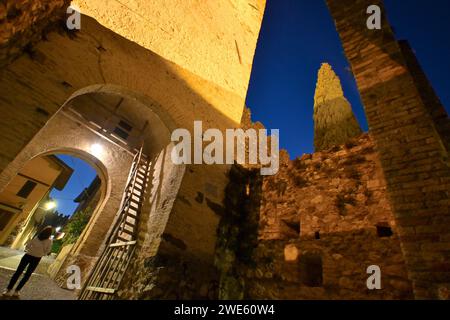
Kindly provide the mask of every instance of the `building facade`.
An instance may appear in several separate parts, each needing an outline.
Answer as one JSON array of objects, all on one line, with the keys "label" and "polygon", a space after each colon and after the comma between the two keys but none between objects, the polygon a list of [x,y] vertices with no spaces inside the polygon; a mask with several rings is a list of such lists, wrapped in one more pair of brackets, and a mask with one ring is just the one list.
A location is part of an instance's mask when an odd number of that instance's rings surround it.
[{"label": "building facade", "polygon": [[29,238],[35,234],[37,226],[44,220],[47,208],[45,206],[49,194],[52,189],[62,190],[71,176],[73,170],[63,162],[54,156],[36,157],[26,164],[3,190],[0,194],[0,201],[2,208],[2,222],[0,236],[0,243],[3,245],[9,245],[16,249],[21,249]]}]

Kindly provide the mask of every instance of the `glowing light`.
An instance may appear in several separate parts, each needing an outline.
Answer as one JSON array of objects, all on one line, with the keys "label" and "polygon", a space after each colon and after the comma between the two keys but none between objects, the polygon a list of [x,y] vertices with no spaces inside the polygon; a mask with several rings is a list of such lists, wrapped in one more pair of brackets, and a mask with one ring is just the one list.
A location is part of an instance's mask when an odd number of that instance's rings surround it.
[{"label": "glowing light", "polygon": [[96,143],[95,143],[91,145],[90,150],[91,154],[95,156],[101,156],[103,152],[103,148],[100,144]]},{"label": "glowing light", "polygon": [[58,240],[62,239],[65,235],[65,233],[63,232],[61,233],[60,233],[56,236],[56,240]]},{"label": "glowing light", "polygon": [[50,210],[56,208],[57,205],[55,201],[49,201],[45,203],[44,208],[46,210]]}]

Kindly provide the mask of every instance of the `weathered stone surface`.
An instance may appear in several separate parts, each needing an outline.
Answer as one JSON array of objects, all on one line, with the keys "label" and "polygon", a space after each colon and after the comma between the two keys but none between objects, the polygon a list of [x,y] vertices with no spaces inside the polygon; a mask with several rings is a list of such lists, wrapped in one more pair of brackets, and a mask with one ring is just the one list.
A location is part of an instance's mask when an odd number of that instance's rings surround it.
[{"label": "weathered stone surface", "polygon": [[[167,150],[160,149],[154,160],[155,167],[149,201],[141,221],[136,254],[118,296],[129,298],[191,298],[354,299],[408,299],[414,297],[448,299],[450,267],[448,263],[449,233],[449,120],[407,45],[397,43],[383,13],[383,31],[366,29],[365,9],[372,4],[383,5],[381,0],[327,0],[354,74],[366,109],[372,137],[364,136],[337,147],[327,146],[320,152],[292,161],[284,150],[280,154],[280,174],[262,179],[256,174],[235,168],[229,180],[226,174],[228,167],[210,166],[188,166],[184,176],[168,166]],[[193,120],[203,120],[205,127],[230,128],[237,126],[242,112],[251,64],[265,1],[216,3],[179,0],[168,9],[164,1],[135,1],[128,6],[116,1],[76,1],[86,13],[98,19],[102,25],[83,14],[81,31],[69,33],[63,27],[47,34],[46,29],[61,20],[67,1],[2,1],[0,5],[0,80],[0,146],[0,190],[25,161],[43,152],[67,149],[87,152],[88,146],[74,136],[85,137],[89,134],[70,124],[62,128],[51,121],[60,119],[59,108],[72,97],[113,87],[134,93],[172,129],[178,127],[191,128]],[[117,164],[130,162],[129,156],[118,152],[113,158],[112,174],[117,173],[108,203],[95,221],[76,246],[77,251],[66,259],[88,271],[95,262],[121,196],[119,190],[125,179]],[[319,86],[316,95],[318,115],[323,103],[339,107],[339,116],[350,115],[351,109],[344,97],[337,77],[324,66],[324,77],[331,79],[328,86]],[[383,290],[368,292],[366,268],[372,264],[381,266]],[[262,124],[243,121],[243,126],[262,128]],[[222,218],[217,240],[215,231]],[[216,268],[212,265],[215,248]],[[45,41],[36,42],[45,34]]]},{"label": "weathered stone surface", "polygon": [[[449,220],[450,210],[449,192],[450,184],[448,125],[448,116],[432,90],[410,49],[397,41],[388,21],[385,8],[382,0],[326,0],[341,39],[345,53],[349,60],[365,109],[371,133],[378,150],[383,170],[385,174],[389,196],[395,217],[410,277],[413,282],[415,297],[421,299],[435,299],[439,297],[438,288],[450,284],[450,267],[441,261],[448,261],[448,249],[450,245],[446,236],[450,233],[450,228],[443,228],[441,222]],[[363,14],[370,5],[378,5],[382,11],[381,30],[369,30],[366,26],[367,15]],[[432,256],[428,251],[430,245],[439,248]]]},{"label": "weathered stone surface", "polygon": [[41,39],[43,35],[57,23],[59,23],[65,17],[66,9],[70,2],[70,0],[10,0],[0,2],[0,67],[2,67],[16,57],[21,54],[23,49],[34,44]]},{"label": "weathered stone surface", "polygon": [[[412,287],[408,277],[394,218],[386,191],[386,184],[374,145],[369,135],[365,134],[355,139],[350,140],[346,145],[338,146],[331,150],[303,156],[291,162],[288,155],[281,157],[280,170],[277,175],[264,177],[260,193],[250,192],[250,197],[256,196],[260,205],[251,207],[249,211],[235,211],[247,217],[259,218],[258,240],[254,243],[254,235],[248,232],[231,253],[233,258],[227,261],[227,267],[221,269],[222,275],[231,275],[232,283],[240,283],[238,293],[245,298],[254,299],[412,299]],[[368,276],[366,270],[371,264],[380,266],[382,274],[382,290],[368,290],[366,284]],[[247,246],[257,246],[247,253],[246,263],[239,258],[243,244],[247,240]],[[238,217],[231,224],[234,234],[242,234],[242,225]],[[236,297],[236,289],[222,287],[223,296],[230,294]],[[243,179],[232,189],[244,188],[247,180]],[[392,231],[385,235],[379,231],[380,226]]]},{"label": "weathered stone surface", "polygon": [[[265,7],[265,0],[239,1],[241,0],[221,1],[174,0],[169,2],[165,0],[149,0],[126,1],[102,0],[77,0],[72,2],[79,6],[82,12],[94,18],[106,27],[186,69],[202,78],[238,95],[245,99],[256,43]],[[238,110],[231,110],[234,121],[239,121],[243,106]]]},{"label": "weathered stone surface", "polygon": [[337,232],[344,232],[367,228],[376,232],[376,224],[385,223],[395,229],[395,222],[386,193],[386,185],[376,152],[369,135],[365,134],[358,138],[351,140],[345,145],[336,147],[330,151],[317,152],[308,157],[304,156],[293,161],[286,159],[277,175],[265,178],[263,186],[263,203],[261,207],[261,214],[260,237],[264,239],[275,239],[290,238],[289,234],[296,233],[297,237],[314,237],[316,232],[327,234]]}]

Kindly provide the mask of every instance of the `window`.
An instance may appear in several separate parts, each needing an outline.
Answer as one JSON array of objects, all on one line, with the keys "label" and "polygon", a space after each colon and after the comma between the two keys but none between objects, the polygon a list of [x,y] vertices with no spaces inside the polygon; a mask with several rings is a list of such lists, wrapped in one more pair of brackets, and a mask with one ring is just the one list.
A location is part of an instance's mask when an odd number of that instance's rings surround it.
[{"label": "window", "polygon": [[132,126],[124,121],[122,120],[120,120],[118,124],[119,126],[120,127],[125,130],[129,132],[132,130]]},{"label": "window", "polygon": [[127,140],[132,129],[132,126],[128,123],[122,120],[119,120],[117,127],[115,128],[113,132],[119,136],[121,138],[125,140]]},{"label": "window", "polygon": [[377,233],[378,237],[382,238],[385,237],[391,237],[393,234],[393,232],[390,226],[384,225],[378,225],[376,226],[377,230]]},{"label": "window", "polygon": [[13,216],[13,215],[11,212],[5,211],[1,209],[0,210],[0,231],[1,231],[6,227]]},{"label": "window", "polygon": [[320,240],[320,232],[318,231],[316,231],[314,235],[314,236],[316,240]]},{"label": "window", "polygon": [[316,253],[304,253],[300,258],[300,279],[302,284],[309,287],[321,287],[323,284],[323,273],[322,258],[320,254]]},{"label": "window", "polygon": [[117,126],[114,130],[115,135],[116,134],[121,138],[125,140],[128,138],[129,134],[123,130],[118,127]]},{"label": "window", "polygon": [[293,231],[299,235],[300,237],[300,221],[282,220],[283,223]]},{"label": "window", "polygon": [[33,191],[37,184],[35,182],[28,180],[22,187],[17,194],[17,196],[21,197],[26,199],[31,193]]}]

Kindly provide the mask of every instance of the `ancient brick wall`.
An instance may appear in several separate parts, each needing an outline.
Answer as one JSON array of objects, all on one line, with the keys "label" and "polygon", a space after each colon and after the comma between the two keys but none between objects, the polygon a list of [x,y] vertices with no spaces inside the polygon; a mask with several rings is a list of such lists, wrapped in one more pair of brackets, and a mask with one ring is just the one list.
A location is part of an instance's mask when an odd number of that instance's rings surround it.
[{"label": "ancient brick wall", "polygon": [[[327,3],[342,41],[345,53],[351,65],[367,115],[370,131],[379,154],[383,170],[386,178],[389,197],[391,201],[410,278],[413,282],[415,298],[440,298],[449,287],[450,277],[449,249],[450,245],[450,201],[448,191],[450,187],[450,172],[448,158],[448,151],[445,147],[444,139],[439,133],[438,127],[420,94],[412,73],[387,21],[382,0],[328,0]],[[366,23],[368,16],[366,12],[369,5],[379,5],[382,10],[382,30],[368,30]]]},{"label": "ancient brick wall", "polygon": [[[253,185],[249,196],[260,198],[260,208],[241,213],[252,218],[258,225],[258,238],[256,242],[246,229],[244,242],[254,244],[255,249],[246,252],[238,248],[235,255],[240,256],[245,252],[248,257],[246,262],[239,258],[235,260],[234,275],[228,283],[239,283],[242,297],[256,299],[412,299],[412,290],[400,245],[397,227],[386,192],[386,185],[378,158],[370,137],[366,134],[341,146],[290,161],[286,153],[282,155],[280,171],[276,176],[264,177],[260,191]],[[368,290],[366,283],[368,277],[367,268],[374,264],[381,268],[382,290]],[[236,297],[236,288],[232,286],[231,293]],[[320,273],[314,275],[314,270],[320,269]]]},{"label": "ancient brick wall", "polygon": [[438,131],[447,150],[450,150],[450,120],[446,111],[439,98],[436,94],[421,66],[413,50],[407,41],[399,41],[399,45],[408,68],[413,78],[415,84],[424,104],[433,120]]}]

